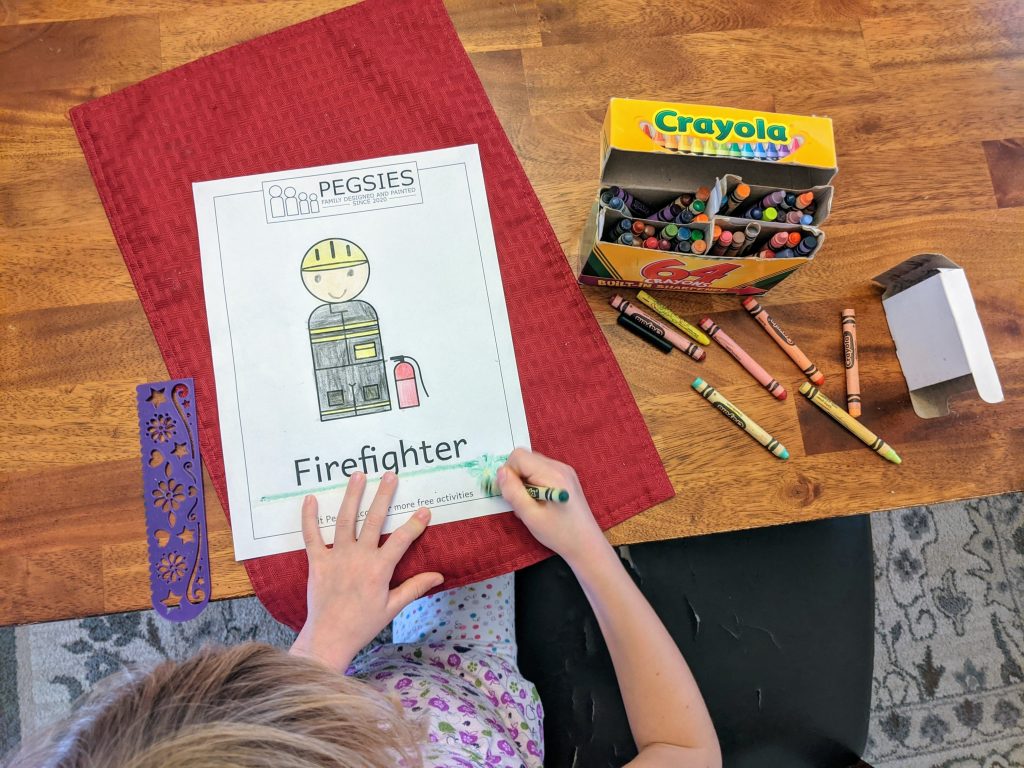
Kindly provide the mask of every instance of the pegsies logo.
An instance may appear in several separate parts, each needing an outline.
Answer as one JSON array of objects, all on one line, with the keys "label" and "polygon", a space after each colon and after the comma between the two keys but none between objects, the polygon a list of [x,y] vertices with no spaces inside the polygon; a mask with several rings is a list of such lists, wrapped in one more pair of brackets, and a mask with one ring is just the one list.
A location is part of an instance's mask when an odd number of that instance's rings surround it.
[{"label": "pegsies logo", "polygon": [[653,121],[658,130],[664,133],[688,133],[703,136],[711,137],[720,142],[731,138],[768,140],[785,143],[789,141],[788,126],[776,123],[768,123],[761,117],[755,118],[753,122],[731,120],[699,116],[682,115],[671,109],[663,109],[654,115]]}]

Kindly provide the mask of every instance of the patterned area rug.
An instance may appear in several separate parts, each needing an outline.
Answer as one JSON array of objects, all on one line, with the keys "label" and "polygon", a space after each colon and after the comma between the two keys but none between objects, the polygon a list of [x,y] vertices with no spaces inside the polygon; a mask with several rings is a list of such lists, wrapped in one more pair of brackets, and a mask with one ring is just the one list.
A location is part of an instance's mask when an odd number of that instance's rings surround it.
[{"label": "patterned area rug", "polygon": [[[1024,625],[1020,608],[1024,595],[1024,495],[1019,493],[959,503],[913,508],[875,515],[872,519],[876,570],[876,633],[874,690],[867,761],[877,768],[1009,768],[1024,765]],[[186,657],[207,642],[230,644],[253,639],[285,647],[295,635],[272,620],[254,598],[210,604],[198,619],[185,625],[168,624],[149,611],[13,628],[0,629],[0,755],[15,745],[22,735],[66,713],[74,699],[100,679],[125,664],[154,664],[164,659]]]}]

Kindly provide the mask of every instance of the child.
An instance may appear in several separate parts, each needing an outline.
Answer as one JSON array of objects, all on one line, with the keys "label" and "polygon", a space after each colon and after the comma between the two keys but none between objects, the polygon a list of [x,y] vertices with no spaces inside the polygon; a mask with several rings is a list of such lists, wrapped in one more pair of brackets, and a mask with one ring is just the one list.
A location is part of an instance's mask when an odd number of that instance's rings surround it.
[{"label": "child", "polygon": [[[353,474],[339,510],[334,548],[325,547],[318,525],[316,498],[306,497],[302,508],[303,532],[309,562],[308,617],[288,655],[267,646],[247,644],[231,649],[208,649],[181,663],[166,662],[151,673],[124,672],[97,687],[71,717],[14,756],[12,766],[92,767],[257,766],[296,768],[315,766],[517,766],[543,766],[542,709],[535,689],[517,670],[513,624],[514,608],[512,575],[421,598],[444,581],[440,573],[420,573],[391,590],[388,585],[398,562],[429,522],[430,510],[420,509],[381,546],[379,535],[399,478],[385,473],[357,538],[355,523],[367,478]],[[518,448],[496,475],[502,494],[519,518],[540,542],[564,558],[576,575],[593,608],[611,655],[638,752],[633,767],[720,768],[721,758],[715,731],[695,682],[671,637],[623,568],[595,521],[571,467]],[[532,500],[522,482],[569,489],[570,501],[555,508]],[[355,655],[393,619],[394,644],[376,647],[356,660]]]}]

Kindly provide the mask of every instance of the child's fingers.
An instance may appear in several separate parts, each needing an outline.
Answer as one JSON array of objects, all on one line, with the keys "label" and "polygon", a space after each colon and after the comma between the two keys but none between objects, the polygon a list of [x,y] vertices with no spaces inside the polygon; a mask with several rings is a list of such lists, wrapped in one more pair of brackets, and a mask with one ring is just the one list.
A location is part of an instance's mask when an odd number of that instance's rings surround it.
[{"label": "child's fingers", "polygon": [[336,520],[336,530],[334,544],[336,549],[339,545],[355,541],[355,524],[358,511],[366,484],[366,475],[360,472],[355,472],[350,478],[343,497]]},{"label": "child's fingers", "polygon": [[539,506],[526,490],[520,476],[507,464],[497,471],[497,480],[503,497],[512,505],[515,512],[520,515],[532,513]]},{"label": "child's fingers", "polygon": [[326,545],[323,539],[319,524],[317,499],[311,495],[307,495],[303,501],[301,511],[302,534],[308,557],[313,557],[321,553]]},{"label": "child's fingers", "polygon": [[379,545],[380,536],[387,515],[387,511],[394,496],[397,486],[397,475],[390,471],[384,473],[379,483],[377,491],[370,505],[359,536],[359,542],[365,542],[376,549]]},{"label": "child's fingers", "polygon": [[382,553],[389,559],[394,569],[405,554],[414,541],[425,531],[430,519],[430,510],[426,508],[420,508],[401,526],[395,530],[381,547]]},{"label": "child's fingers", "polygon": [[411,602],[424,596],[427,592],[443,583],[444,579],[442,574],[435,572],[424,572],[411,577],[398,586],[391,590],[388,597],[387,606],[388,613],[393,617],[397,614]]}]

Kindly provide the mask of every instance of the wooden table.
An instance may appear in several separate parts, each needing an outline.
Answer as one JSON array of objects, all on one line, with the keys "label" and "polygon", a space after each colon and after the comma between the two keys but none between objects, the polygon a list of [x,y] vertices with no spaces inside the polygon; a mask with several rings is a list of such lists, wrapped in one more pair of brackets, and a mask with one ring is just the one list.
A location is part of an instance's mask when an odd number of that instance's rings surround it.
[{"label": "wooden table", "polygon": [[[779,405],[718,348],[699,366],[678,354],[664,358],[615,326],[606,290],[584,289],[621,363],[678,493],[675,498],[611,530],[617,544],[865,512],[1003,492],[1024,487],[1024,345],[1021,340],[1024,251],[1024,120],[1021,5],[1009,0],[952,3],[947,0],[795,0],[780,14],[753,0],[644,3],[452,0],[448,8],[571,262],[576,265],[580,229],[597,186],[599,130],[609,96],[632,96],[832,116],[841,165],[826,246],[813,263],[770,294],[765,303],[824,372],[833,397],[844,395],[839,353],[839,310],[850,305],[859,311],[865,422],[895,446],[905,461],[897,468],[878,458],[796,394]],[[0,0],[0,578],[0,625],[149,607],[134,398],[135,384],[167,376],[66,115],[68,108],[203,55],[329,10],[313,0],[217,3],[129,0],[82,0],[73,7],[47,0]],[[999,406],[957,397],[951,416],[926,422],[913,415],[872,277],[912,255],[938,249],[966,268],[1007,398]],[[794,393],[801,374],[730,298],[670,295],[667,303],[691,318],[710,312]],[[771,458],[688,389],[699,372],[787,445],[794,458],[784,463]],[[234,562],[225,516],[206,478],[214,597],[251,594],[243,568]]]}]

